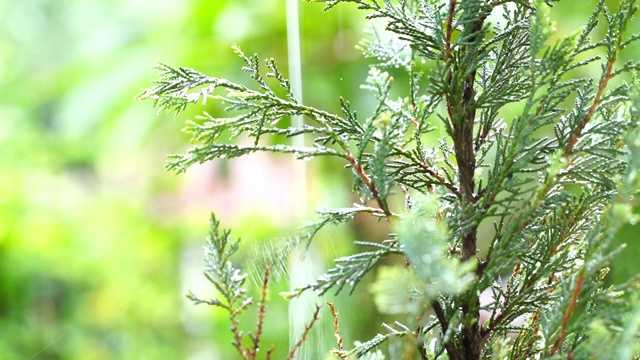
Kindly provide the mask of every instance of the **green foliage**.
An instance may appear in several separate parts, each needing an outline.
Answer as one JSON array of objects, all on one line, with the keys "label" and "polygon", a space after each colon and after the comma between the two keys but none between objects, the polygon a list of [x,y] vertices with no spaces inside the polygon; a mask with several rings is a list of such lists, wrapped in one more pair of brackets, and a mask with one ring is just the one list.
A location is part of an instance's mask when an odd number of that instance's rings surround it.
[{"label": "green foliage", "polygon": [[219,222],[212,214],[211,221],[211,232],[205,248],[205,274],[207,278],[215,287],[220,293],[224,299],[223,301],[217,299],[205,300],[200,299],[191,293],[189,296],[195,303],[203,303],[224,308],[232,314],[239,313],[251,303],[251,299],[246,294],[246,290],[242,287],[246,279],[246,275],[241,273],[241,270],[233,267],[230,258],[238,249],[240,240],[232,241],[230,231],[225,229],[220,235],[219,230]]},{"label": "green foliage", "polygon": [[[151,99],[162,110],[182,111],[189,102],[214,100],[226,105],[231,117],[216,117],[206,114],[184,127],[195,146],[185,155],[172,156],[167,168],[183,173],[190,165],[262,151],[293,154],[301,160],[325,157],[340,158],[353,176],[353,189],[361,201],[349,208],[320,211],[321,220],[309,228],[310,239],[326,224],[347,221],[360,213],[384,219],[392,228],[383,243],[359,243],[375,249],[336,259],[336,265],[313,283],[285,295],[289,297],[310,289],[322,295],[334,287],[338,294],[347,283],[353,288],[381,261],[393,262],[392,254],[401,254],[406,259],[393,270],[382,267],[371,290],[381,311],[399,316],[383,333],[349,350],[343,349],[340,340],[335,354],[341,358],[382,358],[371,352],[388,341],[391,358],[508,359],[599,357],[598,340],[616,344],[615,359],[638,354],[638,298],[627,296],[639,290],[637,278],[618,286],[604,285],[609,263],[618,250],[610,245],[621,224],[629,220],[630,185],[637,182],[637,168],[629,154],[637,153],[638,109],[637,82],[633,75],[639,62],[617,63],[624,49],[634,45],[639,36],[627,34],[638,5],[632,0],[623,0],[614,12],[600,0],[582,30],[565,38],[555,39],[547,16],[553,1],[449,1],[445,6],[436,1],[325,0],[327,10],[341,3],[356,3],[374,21],[384,22],[390,42],[373,30],[373,38],[362,43],[365,56],[379,60],[371,67],[363,89],[370,91],[376,104],[366,119],[358,116],[347,100],[340,99],[341,115],[302,104],[292,96],[289,85],[272,60],[265,61],[266,73],[255,55],[249,57],[235,48],[256,88],[204,75],[194,70],[160,65],[160,79],[139,97]],[[266,136],[306,136],[313,140],[309,147],[264,144]],[[242,135],[253,139],[253,145],[238,145],[222,141],[224,133],[233,139]],[[291,115],[304,115],[308,121],[300,129],[287,126]],[[439,125],[445,135],[436,147],[427,142]],[[393,289],[392,285],[404,270],[412,273]],[[599,63],[600,75],[592,78],[587,69]],[[399,88],[393,76],[397,73],[409,80]],[[486,255],[479,256],[478,245],[483,242],[489,247]],[[222,266],[223,251],[210,267]],[[604,38],[595,40],[599,27],[604,27]],[[213,283],[226,281],[223,271]],[[481,302],[479,294],[487,294],[490,300]],[[398,207],[403,193],[405,211]],[[480,232],[482,226],[493,230]]]},{"label": "green foliage", "polygon": [[397,235],[402,251],[411,265],[415,268],[416,276],[424,283],[416,288],[420,292],[422,300],[428,303],[443,294],[450,295],[457,295],[466,289],[474,280],[473,270],[476,266],[475,261],[468,261],[461,264],[457,258],[444,256],[448,251],[446,241],[449,235],[445,224],[437,219],[440,209],[438,199],[432,196],[415,199],[411,211],[400,220],[397,226]]}]

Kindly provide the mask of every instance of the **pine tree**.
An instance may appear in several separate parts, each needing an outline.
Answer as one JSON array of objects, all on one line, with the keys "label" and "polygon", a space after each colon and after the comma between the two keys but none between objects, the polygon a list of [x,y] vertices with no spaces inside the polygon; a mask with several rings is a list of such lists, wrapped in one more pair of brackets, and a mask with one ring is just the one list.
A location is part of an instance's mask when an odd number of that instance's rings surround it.
[{"label": "pine tree", "polygon": [[[349,208],[325,209],[300,241],[311,241],[323,226],[351,221],[358,214],[368,214],[388,222],[392,230],[385,241],[361,243],[371,250],[336,259],[335,266],[314,282],[285,295],[292,298],[305,291],[340,293],[347,286],[352,292],[364,275],[379,267],[373,289],[379,310],[403,315],[395,323],[383,325],[389,331],[348,350],[342,346],[336,310],[332,307],[338,344],[333,353],[340,358],[385,359],[377,348],[389,338],[401,339],[388,347],[392,359],[627,359],[640,357],[640,277],[615,286],[604,285],[610,259],[620,250],[610,243],[620,225],[630,220],[640,164],[638,62],[619,63],[619,55],[640,38],[627,30],[638,8],[634,0],[622,0],[616,10],[599,1],[585,25],[576,33],[554,41],[549,16],[554,0],[325,0],[326,10],[343,3],[355,3],[373,22],[386,25],[384,35],[376,31],[361,44],[365,56],[374,60],[363,88],[371,92],[378,104],[365,118],[355,113],[348,100],[339,98],[341,113],[332,113],[299,103],[272,58],[267,60],[265,73],[257,55],[248,56],[236,47],[254,87],[203,74],[196,70],[159,64],[160,78],[139,97],[151,99],[162,110],[181,112],[189,104],[208,98],[225,104],[232,117],[217,118],[205,113],[194,121],[188,121],[185,128],[195,146],[186,154],[170,157],[167,168],[182,173],[191,165],[221,158],[233,158],[260,151],[291,154],[301,160],[328,156],[341,159],[353,176],[353,188],[361,200]],[[217,220],[212,217],[212,230],[206,250],[207,276],[224,298],[200,301],[229,310],[237,350],[246,360],[257,357],[262,317],[247,346],[238,328],[237,315],[250,305],[242,271],[233,267],[229,258],[238,246],[227,231],[220,233]],[[306,136],[314,140],[311,146],[265,145],[264,138]],[[478,228],[489,225],[492,229],[487,256],[478,257]],[[378,267],[381,260],[396,253],[406,257],[405,265]],[[233,139],[241,135],[254,139],[252,146],[219,141],[224,133]],[[303,115],[306,120],[301,129],[282,125],[291,115]],[[435,147],[425,140],[438,126],[447,132]],[[392,71],[406,72],[407,83],[393,82]],[[504,119],[505,109],[516,105],[518,114]],[[587,70],[599,63],[600,73],[592,77]],[[267,265],[262,293],[266,292],[270,270]],[[406,96],[390,98],[392,87]],[[595,40],[597,29],[604,29],[604,38]],[[490,302],[480,301],[481,294],[489,294]],[[264,316],[264,295],[258,311]],[[277,89],[266,78],[276,79]]]}]

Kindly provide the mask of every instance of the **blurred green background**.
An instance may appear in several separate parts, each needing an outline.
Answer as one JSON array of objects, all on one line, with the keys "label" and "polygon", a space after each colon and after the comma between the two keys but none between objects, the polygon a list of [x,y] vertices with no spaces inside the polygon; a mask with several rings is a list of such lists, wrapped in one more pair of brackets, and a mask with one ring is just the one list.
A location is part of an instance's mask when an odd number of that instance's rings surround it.
[{"label": "blurred green background", "polygon": [[[249,83],[241,70],[242,62],[229,48],[235,42],[246,52],[276,59],[286,74],[287,56],[284,0],[81,0],[0,0],[0,359],[233,359],[226,314],[190,304],[184,296],[188,288],[201,296],[212,296],[213,290],[203,281],[201,247],[208,229],[208,211],[215,211],[225,226],[234,228],[234,234],[246,239],[245,254],[253,245],[271,238],[289,236],[310,214],[295,207],[299,199],[290,198],[293,180],[289,158],[260,156],[197,167],[178,177],[163,170],[165,155],[186,150],[188,141],[180,132],[182,122],[203,110],[195,105],[176,120],[170,113],[157,115],[150,102],[135,101],[133,97],[157,75],[151,67],[157,61],[196,68],[202,72]],[[355,45],[363,35],[364,16],[352,6],[342,6],[323,14],[322,5],[300,3],[304,92],[305,103],[337,112],[339,95],[351,100],[364,115],[369,99],[358,89],[368,70]],[[321,206],[350,206],[349,172],[340,171],[341,163],[326,162],[308,165],[309,210]],[[379,321],[364,285],[354,296],[326,297],[338,302],[346,345],[380,332]],[[367,223],[358,222],[352,227],[324,231],[319,247],[328,259],[354,251],[353,240],[381,240]],[[275,294],[288,286],[283,278],[272,290],[266,344],[276,344],[278,359],[288,350],[287,304]],[[640,254],[635,227],[627,225],[618,239],[632,243],[614,266],[612,281],[624,280],[637,271],[634,261]],[[575,31],[596,1],[564,2],[554,14],[560,33]],[[215,103],[205,106],[214,115],[222,111]],[[623,56],[639,58],[640,49],[632,49]],[[334,346],[329,331],[328,346]]]}]

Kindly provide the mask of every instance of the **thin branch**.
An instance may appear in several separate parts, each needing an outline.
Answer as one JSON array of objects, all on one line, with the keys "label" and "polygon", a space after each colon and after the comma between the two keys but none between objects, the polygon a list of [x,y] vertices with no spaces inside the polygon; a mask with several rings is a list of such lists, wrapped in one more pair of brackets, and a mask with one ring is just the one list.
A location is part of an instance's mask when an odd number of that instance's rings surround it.
[{"label": "thin branch", "polygon": [[575,310],[577,305],[578,300],[582,287],[585,278],[583,274],[579,274],[576,278],[575,283],[573,290],[571,299],[569,304],[562,319],[561,328],[557,339],[555,343],[551,349],[551,355],[555,354],[562,344],[564,340],[566,331],[569,321]]},{"label": "thin branch", "polygon": [[429,175],[433,178],[437,180],[439,184],[444,186],[457,196],[459,199],[461,196],[459,190],[456,186],[449,182],[436,170],[421,162],[418,162],[418,165]]},{"label": "thin branch", "polygon": [[[443,336],[444,337],[448,330],[449,325],[443,310],[440,304],[437,300],[434,300],[431,305],[441,326],[442,330]],[[458,357],[454,347],[450,342],[444,342],[445,349],[450,360],[458,360]]]},{"label": "thin branch", "polygon": [[334,334],[336,338],[338,349],[335,351],[333,353],[342,359],[345,360],[348,358],[348,352],[344,352],[343,341],[339,329],[338,314],[333,303],[326,302],[330,309],[333,319]]},{"label": "thin branch", "polygon": [[609,82],[613,77],[613,67],[618,57],[614,56],[608,61],[605,73],[598,87],[598,90],[592,104],[587,113],[581,121],[569,141],[564,153],[564,157],[567,158],[572,154],[573,150],[585,127],[597,110],[598,107],[601,103],[603,94]]},{"label": "thin branch", "polygon": [[450,0],[449,4],[449,8],[448,15],[446,23],[445,54],[445,59],[446,61],[450,59],[452,54],[451,48],[451,44],[453,17],[454,17],[457,0]]},{"label": "thin branch", "polygon": [[[483,331],[482,340],[483,346],[496,328],[498,326],[504,321],[508,312],[507,310],[511,299],[512,284],[510,281],[507,285],[505,292],[503,305],[502,306],[502,311],[495,317],[495,311],[493,315],[489,322],[489,326]],[[515,266],[509,279],[514,281],[520,272],[522,262],[518,262]]]},{"label": "thin branch", "polygon": [[478,134],[475,140],[474,151],[478,151],[482,145],[484,145],[491,129],[491,124],[492,126],[493,122],[488,121],[481,127],[483,128],[478,130]]},{"label": "thin branch", "polygon": [[316,308],[313,314],[311,321],[306,325],[301,337],[291,349],[286,360],[293,360],[297,351],[308,338],[309,333],[315,324],[319,319],[319,313],[322,307],[321,305],[316,305]]},{"label": "thin branch", "polygon": [[389,222],[392,222],[392,215],[387,205],[380,195],[375,185],[371,179],[366,173],[362,167],[353,156],[347,148],[346,153],[346,158],[347,160],[370,191],[377,202],[379,207],[384,211],[385,216]]},{"label": "thin branch", "polygon": [[262,333],[263,327],[266,311],[266,300],[268,292],[268,288],[270,273],[270,267],[266,265],[265,269],[264,274],[259,303],[258,314],[258,320],[256,325],[256,329],[255,336],[252,336],[253,348],[249,350],[249,354],[251,359],[255,359],[260,346],[260,340]]},{"label": "thin branch", "polygon": [[246,351],[242,345],[242,335],[239,329],[239,321],[235,313],[231,311],[231,328],[233,335],[233,340],[232,344],[236,349],[243,359],[248,359],[248,355]]}]

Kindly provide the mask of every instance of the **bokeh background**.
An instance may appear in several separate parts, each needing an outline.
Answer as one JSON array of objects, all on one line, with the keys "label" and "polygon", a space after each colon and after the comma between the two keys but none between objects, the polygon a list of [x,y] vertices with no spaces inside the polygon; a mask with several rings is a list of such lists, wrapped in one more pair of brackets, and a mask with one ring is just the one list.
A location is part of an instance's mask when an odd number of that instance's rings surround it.
[{"label": "bokeh background", "polygon": [[[260,155],[195,167],[180,177],[164,171],[165,155],[188,149],[187,139],[180,131],[183,121],[204,110],[220,115],[219,105],[193,106],[175,120],[172,114],[157,114],[150,103],[133,99],[158,74],[151,68],[156,61],[195,68],[206,73],[249,84],[230,45],[237,44],[246,52],[275,58],[287,73],[287,54],[284,0],[0,0],[0,359],[234,359],[225,313],[192,305],[184,296],[188,289],[206,298],[214,293],[201,276],[201,248],[208,230],[209,211],[213,212],[244,241],[239,264],[262,242],[294,235],[294,229],[312,216],[313,207],[348,206],[354,201],[350,192],[350,174],[333,162],[310,163],[307,167],[307,200],[303,210],[292,193],[295,181],[290,158]],[[351,100],[364,115],[371,100],[358,87],[367,75],[367,62],[354,47],[363,35],[364,15],[352,6],[342,6],[323,14],[321,4],[300,3],[304,100],[308,104],[337,112],[339,95]],[[338,304],[346,344],[365,339],[382,330],[365,283],[351,296],[325,297]],[[378,241],[385,235],[363,220],[351,226],[325,230],[316,243],[321,263],[354,251],[353,239]],[[287,303],[276,294],[288,286],[286,278],[274,281],[265,342],[276,346],[275,358],[282,358],[289,345]],[[627,224],[617,239],[630,245],[612,266],[611,282],[621,282],[638,271],[637,259],[640,254],[638,227]],[[565,1],[553,13],[559,34],[576,31],[597,1]],[[640,58],[640,49],[628,49],[623,57]],[[333,346],[331,330],[321,342]]]}]

